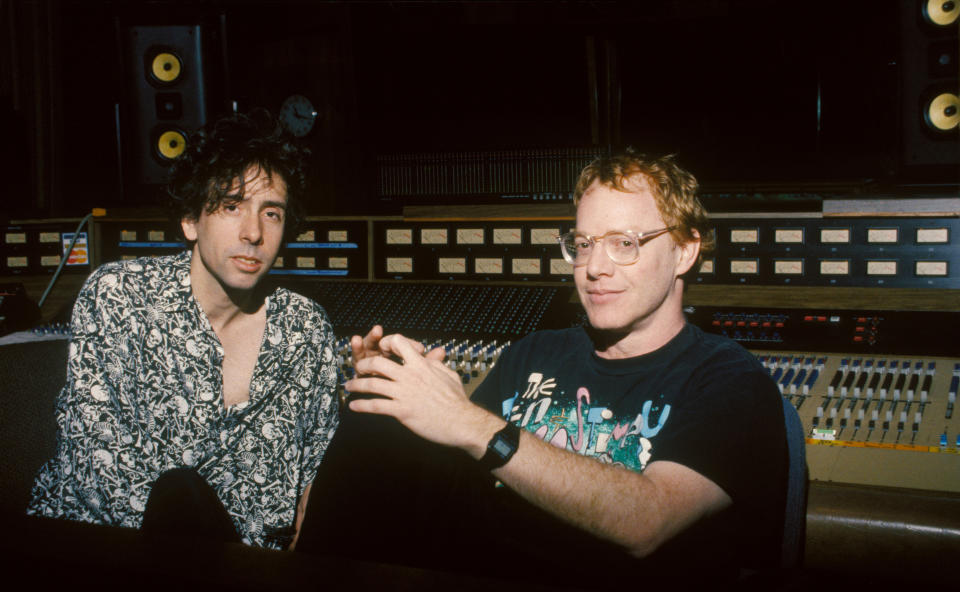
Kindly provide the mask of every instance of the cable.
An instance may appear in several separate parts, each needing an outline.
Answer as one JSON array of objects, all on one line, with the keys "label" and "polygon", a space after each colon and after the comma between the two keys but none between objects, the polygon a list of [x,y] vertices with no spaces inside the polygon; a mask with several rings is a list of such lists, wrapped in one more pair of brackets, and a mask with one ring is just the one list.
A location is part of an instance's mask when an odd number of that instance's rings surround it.
[{"label": "cable", "polygon": [[38,308],[42,308],[45,301],[62,271],[67,261],[72,250],[80,235],[81,230],[96,213],[92,212],[84,217],[79,224],[74,232],[73,237],[61,258],[59,265],[39,301]]}]

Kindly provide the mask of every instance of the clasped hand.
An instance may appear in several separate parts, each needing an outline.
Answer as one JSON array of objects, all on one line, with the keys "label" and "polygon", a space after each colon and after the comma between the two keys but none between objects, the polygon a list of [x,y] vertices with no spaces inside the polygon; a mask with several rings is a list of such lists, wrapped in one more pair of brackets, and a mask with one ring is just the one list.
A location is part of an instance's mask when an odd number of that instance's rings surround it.
[{"label": "clasped hand", "polygon": [[445,353],[442,348],[435,348],[425,353],[423,345],[400,334],[382,336],[382,328],[375,326],[364,339],[356,335],[350,340],[357,376],[345,383],[345,388],[352,393],[367,393],[379,396],[375,398],[354,398],[349,401],[351,411],[392,416],[413,432],[423,438],[439,444],[461,448],[476,456],[482,454],[491,424],[495,428],[498,418],[469,401],[458,374],[443,364]]}]

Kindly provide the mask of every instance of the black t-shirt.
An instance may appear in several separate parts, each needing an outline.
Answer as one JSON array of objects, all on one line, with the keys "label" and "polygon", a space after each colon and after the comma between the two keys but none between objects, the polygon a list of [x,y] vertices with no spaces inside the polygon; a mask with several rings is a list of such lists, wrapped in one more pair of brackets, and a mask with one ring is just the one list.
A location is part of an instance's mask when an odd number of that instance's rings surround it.
[{"label": "black t-shirt", "polygon": [[543,586],[588,589],[638,588],[713,589],[736,576],[737,567],[760,567],[775,562],[779,552],[785,497],[787,454],[780,394],[755,358],[734,342],[707,334],[690,325],[657,352],[625,360],[605,360],[596,356],[589,335],[582,329],[539,332],[524,338],[508,349],[474,394],[474,401],[569,450],[639,471],[653,461],[668,460],[685,465],[717,483],[733,499],[732,507],[687,529],[642,561],[542,510],[496,482],[495,477],[462,451],[424,441],[390,417],[347,412],[324,457],[308,507],[328,510],[307,512],[297,549],[302,551],[526,581]]},{"label": "black t-shirt", "polygon": [[[651,462],[663,460],[680,463],[719,485],[734,501],[730,508],[697,524],[667,543],[643,564],[715,568],[719,566],[764,567],[777,564],[782,533],[788,459],[781,398],[777,388],[755,357],[734,342],[702,331],[689,323],[675,338],[657,351],[630,359],[608,360],[597,356],[588,332],[581,328],[533,333],[508,349],[472,397],[475,402],[562,448],[640,472]],[[609,549],[599,551],[609,557]]]}]

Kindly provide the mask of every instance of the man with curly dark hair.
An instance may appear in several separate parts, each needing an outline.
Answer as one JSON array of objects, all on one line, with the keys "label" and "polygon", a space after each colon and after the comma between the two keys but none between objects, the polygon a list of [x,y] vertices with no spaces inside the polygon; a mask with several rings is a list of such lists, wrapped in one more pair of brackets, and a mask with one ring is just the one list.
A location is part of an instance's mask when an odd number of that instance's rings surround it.
[{"label": "man with curly dark hair", "polygon": [[305,158],[309,156],[308,150],[294,143],[289,135],[283,132],[273,117],[263,109],[247,114],[225,118],[194,134],[183,157],[174,162],[168,187],[172,213],[177,223],[184,219],[198,220],[203,212],[212,213],[225,201],[245,192],[246,174],[252,165],[270,181],[277,174],[286,189],[284,240],[288,239],[296,230],[302,220],[306,186]]},{"label": "man with curly dark hair", "polygon": [[87,279],[74,307],[67,380],[57,405],[58,445],[55,457],[40,469],[28,510],[30,514],[135,528],[177,538],[231,540],[278,549],[294,545],[312,480],[338,422],[333,334],[325,312],[317,303],[280,287],[268,293],[262,282],[274,262],[286,234],[294,230],[303,210],[305,153],[283,134],[272,115],[261,112],[227,117],[192,136],[186,153],[173,168],[169,194],[189,248],[180,254],[104,264]]}]

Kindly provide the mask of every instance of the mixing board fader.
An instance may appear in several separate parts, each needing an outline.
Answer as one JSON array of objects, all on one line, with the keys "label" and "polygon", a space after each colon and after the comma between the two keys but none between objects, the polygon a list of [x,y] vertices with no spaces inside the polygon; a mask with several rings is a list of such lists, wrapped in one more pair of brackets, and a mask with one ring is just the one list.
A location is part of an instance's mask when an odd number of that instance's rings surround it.
[{"label": "mixing board fader", "polygon": [[797,409],[807,434],[807,454],[811,479],[850,483],[960,492],[960,419],[956,418],[955,408],[960,372],[960,359],[936,357],[857,356],[841,353],[779,352],[754,352],[776,383],[781,392]]}]

